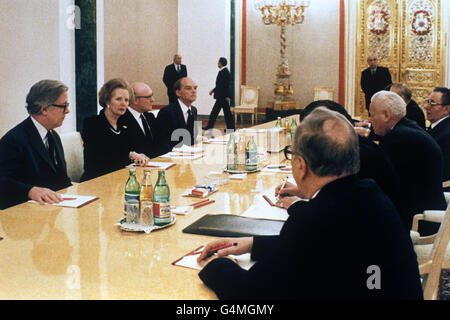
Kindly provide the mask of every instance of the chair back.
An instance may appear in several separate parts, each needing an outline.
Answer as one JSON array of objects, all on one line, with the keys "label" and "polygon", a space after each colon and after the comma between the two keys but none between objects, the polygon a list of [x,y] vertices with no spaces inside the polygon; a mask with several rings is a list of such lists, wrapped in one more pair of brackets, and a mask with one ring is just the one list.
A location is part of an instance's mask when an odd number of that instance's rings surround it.
[{"label": "chair back", "polygon": [[84,168],[83,142],[79,131],[72,132],[64,133],[60,135],[62,143],[64,150],[65,158],[67,166],[67,171],[68,175],[72,182],[80,182],[81,175],[83,174]]},{"label": "chair back", "polygon": [[424,298],[427,300],[436,300],[438,296],[438,291],[441,272],[447,248],[450,238],[450,206],[448,206],[432,247],[431,253],[428,261],[420,265],[419,269],[422,276],[427,275],[423,282]]},{"label": "chair back", "polygon": [[334,89],[331,87],[326,87],[320,86],[314,88],[314,100],[312,101],[325,100],[333,100],[334,96]]},{"label": "chair back", "polygon": [[243,107],[252,107],[257,108],[258,104],[259,92],[259,87],[255,86],[241,85],[241,93],[240,106]]}]

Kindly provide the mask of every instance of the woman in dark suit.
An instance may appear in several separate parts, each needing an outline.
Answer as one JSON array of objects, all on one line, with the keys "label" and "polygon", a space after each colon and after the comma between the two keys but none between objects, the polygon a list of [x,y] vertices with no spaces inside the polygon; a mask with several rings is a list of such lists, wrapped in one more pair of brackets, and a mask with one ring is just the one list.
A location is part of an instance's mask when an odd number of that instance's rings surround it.
[{"label": "woman in dark suit", "polygon": [[100,111],[99,115],[85,119],[83,129],[82,136],[84,144],[84,173],[81,180],[85,181],[125,167],[133,161],[138,165],[143,165],[150,159],[143,154],[139,154],[131,150],[132,143],[126,126],[122,125],[118,122],[119,117],[125,113],[129,104],[132,93],[128,83],[122,79],[112,79],[103,85],[99,93],[99,103],[104,108]]}]

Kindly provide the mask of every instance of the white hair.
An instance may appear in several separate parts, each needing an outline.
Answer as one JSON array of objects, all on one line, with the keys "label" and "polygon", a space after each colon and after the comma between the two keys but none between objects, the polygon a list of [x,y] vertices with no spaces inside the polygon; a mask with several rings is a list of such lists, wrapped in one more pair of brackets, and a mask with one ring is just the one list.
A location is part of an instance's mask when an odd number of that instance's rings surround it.
[{"label": "white hair", "polygon": [[400,119],[406,116],[406,104],[400,95],[394,92],[388,91],[382,91],[378,92],[372,96],[371,101],[377,103],[377,107],[383,110],[389,109],[393,117]]}]

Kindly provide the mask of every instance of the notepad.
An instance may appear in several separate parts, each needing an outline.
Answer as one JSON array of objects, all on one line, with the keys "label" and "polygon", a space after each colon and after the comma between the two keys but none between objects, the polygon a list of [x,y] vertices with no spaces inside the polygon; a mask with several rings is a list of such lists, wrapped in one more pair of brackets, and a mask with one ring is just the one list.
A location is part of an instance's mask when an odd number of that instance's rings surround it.
[{"label": "notepad", "polygon": [[[204,246],[201,246],[173,262],[172,261],[172,265],[174,265],[199,270],[203,268],[197,263],[198,254],[192,256],[192,253],[202,251],[204,248]],[[251,260],[251,256],[250,253],[239,255],[229,255],[229,257],[233,259],[242,269],[249,270],[255,263],[255,261]]]},{"label": "notepad", "polygon": [[148,168],[150,168],[162,170],[166,170],[170,168],[176,164],[172,162],[153,162],[151,161],[147,163],[145,167]]},{"label": "notepad", "polygon": [[202,158],[204,156],[203,153],[192,154],[182,153],[173,152],[169,152],[158,157],[164,158],[177,159],[185,159],[194,160]]},{"label": "notepad", "polygon": [[[47,205],[51,205],[64,207],[79,208],[99,198],[95,196],[70,195],[68,194],[61,194],[64,200],[58,203],[50,204]],[[38,202],[33,200],[29,200],[28,202],[32,203],[39,204]]]}]

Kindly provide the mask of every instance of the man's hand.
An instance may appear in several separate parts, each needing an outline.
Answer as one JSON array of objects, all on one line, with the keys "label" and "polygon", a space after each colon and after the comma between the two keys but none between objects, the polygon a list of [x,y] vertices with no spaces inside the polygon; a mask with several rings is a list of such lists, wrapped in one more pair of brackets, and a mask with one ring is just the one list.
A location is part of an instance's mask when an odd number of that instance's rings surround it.
[{"label": "man's hand", "polygon": [[284,195],[294,196],[298,197],[300,196],[297,186],[291,183],[287,182],[286,182],[285,186],[281,190],[282,184],[278,185],[275,189],[275,195],[276,197],[280,197]]},{"label": "man's hand", "polygon": [[[203,251],[197,259],[197,262],[203,267],[207,265],[211,261],[217,258],[221,257],[225,257],[231,254],[234,255],[239,255],[251,252],[253,244],[253,237],[247,237],[243,238],[224,238],[207,244]],[[218,250],[216,249],[225,246],[230,246],[223,249]]]},{"label": "man's hand", "polygon": [[55,192],[47,188],[36,187],[32,187],[28,193],[28,197],[32,200],[36,201],[40,204],[52,204],[61,202],[63,200],[62,196]]}]

